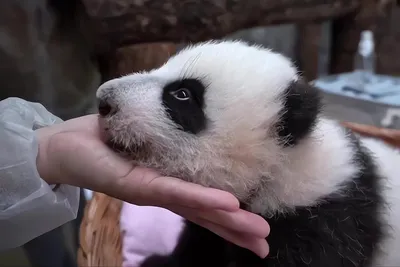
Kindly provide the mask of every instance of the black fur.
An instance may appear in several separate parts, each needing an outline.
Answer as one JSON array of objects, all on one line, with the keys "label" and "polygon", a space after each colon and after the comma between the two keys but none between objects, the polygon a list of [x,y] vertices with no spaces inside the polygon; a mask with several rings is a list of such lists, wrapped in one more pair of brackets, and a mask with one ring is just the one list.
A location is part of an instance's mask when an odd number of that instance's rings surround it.
[{"label": "black fur", "polygon": [[344,189],[339,196],[334,194],[322,200],[319,205],[311,207],[300,207],[292,214],[284,216],[275,216],[271,218],[265,218],[271,226],[271,233],[267,239],[270,246],[270,253],[265,259],[261,259],[250,251],[231,244],[205,229],[189,222],[187,223],[174,252],[169,256],[152,256],[145,261],[142,266],[161,267],[254,267],[275,267],[279,266],[288,267],[363,267],[370,266],[372,257],[376,246],[383,236],[383,225],[379,218],[378,211],[383,203],[378,183],[380,178],[377,174],[374,164],[370,156],[354,137],[350,137],[349,145],[353,145],[357,153],[353,162],[362,168],[357,176],[343,185]]},{"label": "black fur", "polygon": [[[204,97],[205,87],[198,79],[185,79],[173,82],[164,87],[162,98],[163,104],[166,108],[167,112],[173,121],[183,130],[190,133],[197,134],[206,127],[206,118],[203,110],[204,104]],[[190,91],[191,95],[190,99],[186,101],[182,101],[175,98],[171,93],[183,88],[184,88]]]},{"label": "black fur", "polygon": [[318,90],[303,81],[299,80],[290,84],[284,92],[282,96],[285,104],[281,111],[281,117],[277,125],[278,134],[281,139],[284,146],[291,146],[296,145],[299,141],[313,130],[316,122],[317,116],[320,112],[321,106],[321,98]]}]

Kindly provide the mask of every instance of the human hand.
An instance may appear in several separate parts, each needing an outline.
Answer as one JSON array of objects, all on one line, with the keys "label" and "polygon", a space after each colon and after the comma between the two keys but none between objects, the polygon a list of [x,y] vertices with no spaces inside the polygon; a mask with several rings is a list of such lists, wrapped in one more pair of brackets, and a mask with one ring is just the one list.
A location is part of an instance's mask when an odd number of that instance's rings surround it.
[{"label": "human hand", "polygon": [[177,178],[162,176],[153,170],[134,166],[128,161],[120,157],[103,142],[97,115],[89,115],[37,130],[37,135],[39,143],[39,152],[37,160],[38,170],[42,178],[50,184],[68,184],[97,191],[136,205],[157,206],[165,208],[212,231],[216,234],[263,257],[267,256],[269,249],[265,238],[269,233],[269,227],[267,223],[262,217],[240,209],[238,200],[232,194],[216,189],[206,188],[196,184],[189,183]]}]

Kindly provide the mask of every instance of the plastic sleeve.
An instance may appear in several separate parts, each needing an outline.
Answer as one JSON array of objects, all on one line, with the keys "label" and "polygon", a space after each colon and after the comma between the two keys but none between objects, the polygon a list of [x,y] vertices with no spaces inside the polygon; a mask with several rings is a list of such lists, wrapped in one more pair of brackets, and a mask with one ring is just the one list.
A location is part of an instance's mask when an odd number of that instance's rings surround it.
[{"label": "plastic sleeve", "polygon": [[79,204],[79,188],[67,185],[61,185],[55,192],[39,175],[36,164],[36,160],[38,153],[38,145],[35,130],[41,127],[47,126],[62,122],[62,120],[47,111],[41,104],[29,102],[18,98],[8,98],[0,102],[0,221],[0,250],[8,249],[20,246],[33,239],[66,223],[76,217]]}]

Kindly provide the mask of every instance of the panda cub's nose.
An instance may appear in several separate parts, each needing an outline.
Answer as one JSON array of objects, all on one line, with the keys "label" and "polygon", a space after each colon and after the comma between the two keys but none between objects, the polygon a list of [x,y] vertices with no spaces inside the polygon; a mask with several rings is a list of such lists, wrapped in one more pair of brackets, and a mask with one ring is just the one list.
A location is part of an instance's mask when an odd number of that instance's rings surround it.
[{"label": "panda cub's nose", "polygon": [[116,113],[117,110],[115,105],[112,104],[111,101],[103,99],[101,99],[99,100],[98,109],[99,115],[103,117],[110,116]]}]

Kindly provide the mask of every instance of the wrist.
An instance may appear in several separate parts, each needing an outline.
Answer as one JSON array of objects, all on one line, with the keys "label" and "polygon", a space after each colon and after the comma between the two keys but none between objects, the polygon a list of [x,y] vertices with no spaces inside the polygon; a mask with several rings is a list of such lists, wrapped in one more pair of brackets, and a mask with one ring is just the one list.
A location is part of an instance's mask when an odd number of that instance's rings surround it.
[{"label": "wrist", "polygon": [[38,152],[36,160],[37,171],[38,171],[40,177],[50,185],[53,186],[57,185],[61,181],[57,181],[56,176],[52,174],[51,168],[53,164],[51,162],[51,157],[48,152],[49,150],[49,145],[51,137],[52,136],[50,126],[35,130],[38,146]]}]

